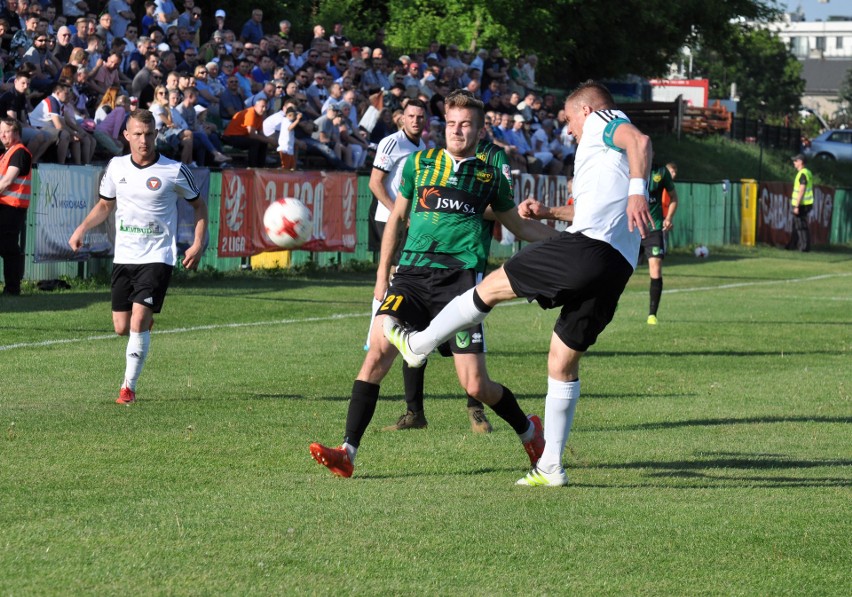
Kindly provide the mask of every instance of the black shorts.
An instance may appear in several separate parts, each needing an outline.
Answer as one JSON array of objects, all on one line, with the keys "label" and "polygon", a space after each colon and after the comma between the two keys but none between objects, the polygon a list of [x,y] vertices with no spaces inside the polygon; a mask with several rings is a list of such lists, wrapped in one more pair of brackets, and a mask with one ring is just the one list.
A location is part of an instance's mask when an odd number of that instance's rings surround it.
[{"label": "black shorts", "polygon": [[139,265],[121,264],[115,264],[112,273],[112,311],[117,312],[123,312],[132,311],[132,303],[138,303],[151,308],[154,313],[160,313],[163,304],[173,270],[173,266],[161,263],[152,263]]},{"label": "black shorts", "polygon": [[[481,274],[469,269],[462,270],[452,269],[403,267],[397,270],[392,279],[386,296],[376,313],[378,315],[391,315],[417,330],[425,329],[437,313],[454,298],[474,287],[481,278]],[[485,342],[482,324],[475,326],[459,332],[447,342],[438,347],[441,355],[446,356],[456,353],[485,353]]]},{"label": "black shorts", "polygon": [[529,245],[505,263],[504,270],[516,295],[538,303],[544,309],[562,307],[553,331],[571,349],[584,352],[592,345],[614,315],[618,301],[633,271],[627,260],[608,243],[592,239],[578,233],[563,232],[560,236]]},{"label": "black shorts", "polygon": [[646,258],[664,258],[666,253],[666,240],[664,232],[660,229],[649,230],[645,238],[641,242],[641,246],[645,254]]},{"label": "black shorts", "polygon": [[[375,211],[378,201],[374,198],[371,207],[368,240],[368,250],[377,252],[381,250],[381,245],[386,222],[375,221]],[[391,265],[398,265],[401,257],[402,250],[405,244],[407,237],[407,227],[400,239],[395,252],[392,258]]]}]

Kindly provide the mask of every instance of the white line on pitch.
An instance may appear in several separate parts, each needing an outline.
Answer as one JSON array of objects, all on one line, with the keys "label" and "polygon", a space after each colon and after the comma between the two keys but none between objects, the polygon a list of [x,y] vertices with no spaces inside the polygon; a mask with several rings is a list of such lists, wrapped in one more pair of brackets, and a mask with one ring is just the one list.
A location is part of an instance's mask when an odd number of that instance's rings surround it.
[{"label": "white line on pitch", "polygon": [[[166,329],[160,329],[156,330],[156,335],[167,334],[187,333],[202,331],[276,325],[283,325],[330,321],[360,317],[366,318],[370,316],[369,312],[363,313],[340,314],[323,317],[312,317],[300,319],[285,319],[256,322],[228,323]],[[665,290],[664,293],[695,292],[719,290],[752,286],[807,282],[817,280],[848,276],[852,274],[828,274],[803,278],[727,284],[718,286],[710,286]],[[106,340],[118,338],[115,334],[84,337],[0,345],[0,351],[28,348],[44,347],[57,345]],[[526,300],[521,299],[497,305],[499,307],[506,307],[527,304]]]}]

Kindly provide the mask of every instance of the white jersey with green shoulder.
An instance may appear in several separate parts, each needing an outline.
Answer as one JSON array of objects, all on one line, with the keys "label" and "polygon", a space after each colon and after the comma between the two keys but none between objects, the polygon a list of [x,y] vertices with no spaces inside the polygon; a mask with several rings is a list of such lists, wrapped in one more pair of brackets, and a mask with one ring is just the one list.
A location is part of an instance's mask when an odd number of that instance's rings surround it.
[{"label": "white jersey with green shoulder", "polygon": [[163,263],[174,266],[177,260],[176,240],[178,221],[177,203],[181,198],[191,201],[198,200],[199,192],[190,170],[186,165],[162,156],[149,166],[141,167],[133,161],[129,154],[111,159],[101,181],[99,194],[102,199],[116,201],[116,232],[114,264],[136,264]]},{"label": "white jersey with green shoulder", "polygon": [[[406,135],[405,131],[401,130],[382,139],[377,146],[376,155],[372,167],[388,174],[384,179],[384,186],[389,196],[395,201],[399,188],[403,168],[408,156],[417,151],[425,150],[426,146],[422,139],[418,139],[417,145]],[[379,201],[374,218],[378,222],[387,222],[391,212]]]},{"label": "white jersey with green shoulder", "polygon": [[613,136],[617,127],[630,122],[623,112],[613,109],[603,109],[590,114],[585,120],[582,136],[575,155],[573,190],[575,212],[573,222],[568,231],[582,234],[588,237],[606,242],[620,252],[635,270],[637,263],[641,238],[638,230],[629,231],[626,212],[630,173],[626,152],[614,145]]}]

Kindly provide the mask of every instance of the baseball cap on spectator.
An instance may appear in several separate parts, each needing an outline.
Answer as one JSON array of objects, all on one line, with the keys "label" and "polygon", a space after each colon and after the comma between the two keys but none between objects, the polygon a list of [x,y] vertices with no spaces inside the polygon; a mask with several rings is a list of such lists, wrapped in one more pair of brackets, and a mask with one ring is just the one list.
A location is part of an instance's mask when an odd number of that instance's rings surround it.
[{"label": "baseball cap on spectator", "polygon": [[163,42],[157,46],[157,50],[161,52],[165,52],[170,51],[170,47],[167,43]]},{"label": "baseball cap on spectator", "polygon": [[398,82],[396,83],[394,83],[391,87],[391,89],[399,89],[404,91],[405,90],[405,86],[402,83]]},{"label": "baseball cap on spectator", "polygon": [[409,66],[409,69],[419,69],[419,64],[415,62],[411,62],[408,66]]},{"label": "baseball cap on spectator", "polygon": [[426,56],[426,61],[433,60],[438,61],[438,57],[435,53],[431,53]]},{"label": "baseball cap on spectator", "polygon": [[407,55],[402,55],[399,57],[399,61],[405,64],[409,63],[411,62],[411,58]]},{"label": "baseball cap on spectator", "polygon": [[226,17],[226,13],[224,10],[220,9],[218,9],[217,11],[216,9],[214,16],[217,17],[225,18]]},{"label": "baseball cap on spectator", "polygon": [[525,119],[523,115],[519,114],[515,114],[514,117],[514,121],[517,122],[525,122]]},{"label": "baseball cap on spectator", "polygon": [[806,158],[804,154],[799,153],[791,157],[791,160],[794,161],[800,160],[804,163],[806,162]]},{"label": "baseball cap on spectator", "polygon": [[327,110],[333,110],[339,113],[340,109],[340,108],[337,102],[329,102],[328,107],[327,105]]}]

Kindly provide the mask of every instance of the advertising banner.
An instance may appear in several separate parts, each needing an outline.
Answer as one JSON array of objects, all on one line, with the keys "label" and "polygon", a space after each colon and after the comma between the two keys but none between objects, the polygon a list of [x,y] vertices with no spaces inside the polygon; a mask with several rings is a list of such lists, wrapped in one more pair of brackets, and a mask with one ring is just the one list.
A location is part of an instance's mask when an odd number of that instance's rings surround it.
[{"label": "advertising banner", "polygon": [[[769,182],[760,184],[758,206],[757,241],[781,248],[785,247],[791,241],[793,216],[791,201],[793,189],[792,183]],[[814,205],[808,217],[811,244],[816,246],[829,244],[835,188],[822,185],[814,185]]]},{"label": "advertising banner", "polygon": [[[92,257],[108,257],[114,255],[115,225],[114,213],[103,223],[87,232],[84,246],[76,253],[69,248],[68,239],[98,201],[100,181],[105,168],[98,166],[73,166],[50,164],[38,164],[39,186],[38,196],[32,198],[35,208],[37,233],[34,254],[34,262],[67,261],[84,261]],[[194,210],[186,201],[180,200],[178,204],[178,222],[177,241],[179,250],[184,251],[194,240]],[[200,200],[207,203],[210,173],[207,168],[193,168],[192,173],[200,192]]]},{"label": "advertising banner", "polygon": [[270,202],[285,197],[300,199],[311,211],[313,226],[312,237],[298,250],[315,251],[354,252],[357,240],[356,219],[357,184],[355,174],[347,173],[314,171],[286,172],[271,170],[224,170],[222,181],[221,218],[219,241],[219,257],[245,257],[268,251],[282,250],[268,239],[263,228],[263,215]]},{"label": "advertising banner", "polygon": [[75,254],[68,245],[69,238],[98,200],[98,189],[103,168],[95,166],[78,166],[71,168],[64,165],[41,163],[38,167],[39,184],[37,196],[33,196],[30,208],[35,210],[36,224],[36,236],[33,259],[35,263],[58,261],[84,261],[91,256],[100,257],[112,255],[115,233],[113,217],[88,232],[86,239],[86,244]]}]

